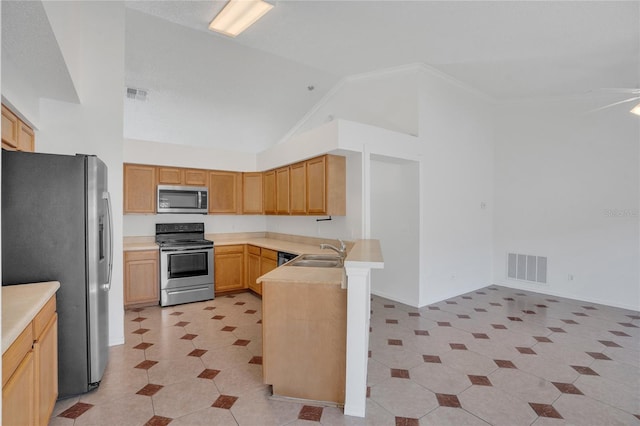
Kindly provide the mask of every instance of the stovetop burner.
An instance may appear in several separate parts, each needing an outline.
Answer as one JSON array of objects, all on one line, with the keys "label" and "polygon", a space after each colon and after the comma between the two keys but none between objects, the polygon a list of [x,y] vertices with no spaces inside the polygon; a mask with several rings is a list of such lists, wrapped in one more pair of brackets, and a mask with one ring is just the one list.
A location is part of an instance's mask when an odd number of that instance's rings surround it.
[{"label": "stovetop burner", "polygon": [[209,246],[213,246],[213,242],[204,238],[204,223],[176,223],[174,224],[156,224],[156,242],[162,247]]}]

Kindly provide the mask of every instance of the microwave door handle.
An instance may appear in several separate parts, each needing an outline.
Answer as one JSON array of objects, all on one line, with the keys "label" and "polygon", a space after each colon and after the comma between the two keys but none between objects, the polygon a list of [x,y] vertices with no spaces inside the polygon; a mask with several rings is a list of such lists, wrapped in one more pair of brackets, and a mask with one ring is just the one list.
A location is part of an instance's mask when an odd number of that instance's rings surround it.
[{"label": "microwave door handle", "polygon": [[199,209],[200,208],[202,207],[202,192],[200,191],[198,191],[198,201],[197,205]]}]

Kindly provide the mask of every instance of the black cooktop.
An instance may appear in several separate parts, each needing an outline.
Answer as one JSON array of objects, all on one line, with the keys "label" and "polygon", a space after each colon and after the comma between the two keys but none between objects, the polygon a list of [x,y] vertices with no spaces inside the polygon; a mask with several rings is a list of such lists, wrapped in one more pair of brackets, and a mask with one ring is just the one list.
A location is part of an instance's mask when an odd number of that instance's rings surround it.
[{"label": "black cooktop", "polygon": [[213,242],[204,238],[204,223],[178,223],[168,224],[156,224],[156,242],[163,247],[170,246],[175,247],[196,246],[213,246]]}]

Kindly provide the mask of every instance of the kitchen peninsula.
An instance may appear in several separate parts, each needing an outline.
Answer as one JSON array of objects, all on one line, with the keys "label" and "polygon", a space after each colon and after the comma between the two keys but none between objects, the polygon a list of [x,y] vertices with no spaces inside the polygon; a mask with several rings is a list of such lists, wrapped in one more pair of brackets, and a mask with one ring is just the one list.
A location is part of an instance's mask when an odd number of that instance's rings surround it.
[{"label": "kitchen peninsula", "polygon": [[[336,350],[337,358],[337,370],[342,370],[342,390],[337,397],[317,396],[309,394],[299,394],[298,398],[312,398],[324,401],[333,401],[337,404],[344,404],[345,414],[363,417],[366,399],[366,380],[370,299],[370,269],[381,269],[384,265],[380,245],[377,240],[360,240],[347,244],[347,256],[344,262],[344,268],[326,268],[283,266],[260,276],[258,280],[268,286],[270,281],[281,282],[285,286],[297,282],[301,283],[300,290],[292,293],[308,291],[312,293],[321,288],[328,289],[327,296],[331,304],[332,320],[341,330],[331,342],[337,348],[342,341],[340,351]],[[336,254],[332,251],[320,248],[320,243],[335,243],[332,240],[267,232],[207,234],[206,238],[215,241],[215,247],[259,247],[266,250],[281,251],[296,254]],[[125,251],[157,249],[152,241],[153,237],[126,237],[124,243]],[[269,295],[263,293],[263,311],[267,322],[270,310],[264,306],[265,300],[270,300]],[[246,291],[250,284],[244,279],[245,284],[238,289]],[[268,369],[265,365],[265,379],[270,380]],[[317,299],[307,293],[307,298],[311,296],[317,306]],[[279,304],[285,303],[288,299],[278,300]],[[283,395],[287,396],[288,391],[279,391]]]}]

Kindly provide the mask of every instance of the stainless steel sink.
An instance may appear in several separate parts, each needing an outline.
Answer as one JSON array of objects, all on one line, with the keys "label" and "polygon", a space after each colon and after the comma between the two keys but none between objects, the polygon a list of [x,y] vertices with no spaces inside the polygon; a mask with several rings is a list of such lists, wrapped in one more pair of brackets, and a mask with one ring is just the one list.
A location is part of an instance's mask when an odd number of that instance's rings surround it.
[{"label": "stainless steel sink", "polygon": [[339,268],[343,267],[343,260],[341,257],[332,255],[312,254],[305,254],[298,257],[286,264],[288,266],[311,267],[334,268]]}]

